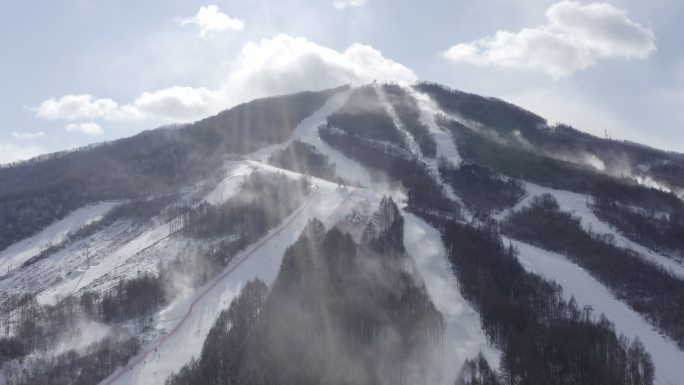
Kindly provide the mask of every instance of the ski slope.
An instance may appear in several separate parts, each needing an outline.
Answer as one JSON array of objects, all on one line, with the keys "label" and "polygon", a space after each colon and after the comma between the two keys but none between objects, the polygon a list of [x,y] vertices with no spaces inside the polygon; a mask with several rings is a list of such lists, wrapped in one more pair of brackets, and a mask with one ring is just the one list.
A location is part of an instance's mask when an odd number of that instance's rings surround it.
[{"label": "ski slope", "polygon": [[72,274],[56,285],[38,294],[37,301],[41,304],[54,304],[61,299],[73,294],[81,289],[86,287],[99,278],[123,264],[130,258],[144,250],[169,237],[171,229],[169,223],[165,223],[149,230],[122,246],[111,254],[104,257],[97,263],[76,274]]},{"label": "ski slope", "polygon": [[474,358],[481,351],[493,368],[499,367],[500,353],[488,344],[485,334],[481,327],[479,315],[466,301],[459,292],[456,280],[449,265],[439,232],[421,219],[410,213],[402,212],[405,220],[404,231],[404,242],[408,253],[414,260],[418,271],[436,308],[443,314],[446,322],[446,328],[444,338],[444,384],[450,384],[454,383],[465,360]]},{"label": "ski slope", "polygon": [[437,114],[443,114],[435,102],[427,95],[419,92],[408,86],[405,90],[415,99],[420,110],[420,122],[428,127],[436,142],[436,148],[437,158],[444,158],[454,165],[458,165],[462,160],[457,148],[450,133],[442,129],[436,122],[436,118]]},{"label": "ski slope", "polygon": [[[591,197],[583,194],[553,189],[530,183],[525,183],[525,188],[528,194],[511,210],[517,210],[529,204],[534,197],[547,193],[553,195],[559,203],[561,209],[565,211],[569,211],[580,218],[585,229],[590,229],[595,232],[614,235],[617,246],[629,248],[635,251],[645,259],[662,267],[677,277],[684,279],[684,266],[672,259],[661,255],[627,238],[606,223],[599,219],[588,206]],[[503,214],[498,217],[502,218]]]},{"label": "ski slope", "polygon": [[642,317],[613,296],[612,293],[583,269],[569,261],[561,255],[538,248],[518,241],[512,240],[513,245],[519,250],[519,259],[525,269],[555,281],[563,286],[563,294],[567,300],[573,295],[580,306],[589,305],[593,307],[593,314],[597,316],[602,313],[615,324],[616,332],[624,334],[631,339],[638,336],[652,356],[656,369],[656,384],[665,385],[679,385],[684,384],[684,352],[678,349],[675,343],[660,334]]},{"label": "ski slope", "polygon": [[209,203],[215,205],[225,202],[238,192],[240,186],[245,177],[249,175],[254,170],[249,165],[243,162],[238,162],[232,161],[227,163],[225,167],[226,168],[227,176],[203,199]]},{"label": "ski slope", "polygon": [[[432,158],[423,156],[421,151],[412,134],[407,130],[396,112],[393,105],[388,101],[387,96],[382,86],[376,84],[375,89],[378,95],[380,101],[387,113],[393,121],[394,125],[404,138],[407,146],[410,150],[410,152],[417,155],[421,161],[428,165],[431,177],[443,188],[450,200],[457,202],[465,209],[464,205],[453,189],[451,185],[443,182],[440,176],[438,166],[439,152],[437,152],[437,158]],[[455,146],[452,141],[451,145],[453,149],[444,149],[449,145],[442,143],[442,149],[453,156],[455,150]],[[405,92],[410,92],[410,89],[405,87]]]},{"label": "ski slope", "polygon": [[321,109],[305,120],[296,128],[293,134],[294,140],[299,140],[314,146],[320,152],[327,157],[329,162],[334,166],[336,175],[347,181],[366,187],[372,186],[372,180],[367,170],[359,163],[347,157],[343,154],[330,146],[321,139],[318,132],[319,127],[327,122],[327,117],[342,107],[349,97],[352,91],[351,89],[332,96]]},{"label": "ski slope", "polygon": [[101,383],[106,385],[117,384],[161,384],[168,376],[177,371],[193,357],[198,357],[207,333],[222,309],[226,309],[239,292],[242,286],[251,279],[258,278],[271,285],[277,274],[286,248],[296,241],[306,225],[313,218],[328,219],[333,215],[341,215],[340,211],[346,207],[354,190],[346,191],[340,190],[335,183],[320,183],[309,199],[301,208],[291,215],[278,227],[270,232],[258,242],[236,256],[233,263],[229,266],[216,278],[187,296],[177,299],[158,314],[156,327],[161,337],[147,345],[141,354],[135,358],[125,367],[118,370]]},{"label": "ski slope", "polygon": [[103,218],[106,213],[120,203],[118,202],[103,202],[95,204],[87,205],[72,212],[64,218],[53,223],[35,235],[18,242],[8,247],[0,252],[0,275],[3,275],[13,270],[51,245],[55,245],[64,241],[69,233],[74,232],[80,228]]},{"label": "ski slope", "polygon": [[0,296],[11,294],[21,295],[27,293],[37,293],[59,284],[63,280],[76,276],[86,269],[89,264],[93,264],[101,258],[114,252],[124,244],[135,238],[143,232],[145,228],[128,220],[122,220],[103,227],[89,236],[74,240],[64,247],[52,253],[46,258],[40,260],[28,266],[15,270],[0,280]]},{"label": "ski slope", "polygon": [[423,156],[422,151],[411,133],[406,128],[396,112],[394,106],[390,103],[384,90],[383,86],[376,84],[375,83],[374,88],[380,102],[391,119],[394,125],[401,134],[407,147],[411,153],[415,154],[422,158]]},{"label": "ski slope", "polygon": [[[91,266],[86,265],[65,277],[63,281],[52,287],[40,293],[37,297],[38,302],[42,304],[53,304],[70,295],[97,282],[107,275],[116,271],[120,274],[126,275],[124,266],[129,264],[129,260],[135,256],[167,240],[171,235],[171,223],[163,223],[148,229],[137,237],[123,244],[116,250],[102,257]],[[228,162],[226,166],[227,176],[203,199],[212,204],[219,204],[226,201],[237,192],[241,183],[255,168],[247,162]]]},{"label": "ski slope", "polygon": [[272,153],[285,148],[293,141],[298,140],[313,145],[320,152],[327,157],[329,162],[334,166],[336,175],[347,181],[361,186],[368,187],[372,185],[372,180],[367,170],[357,162],[348,158],[343,154],[331,147],[320,138],[318,132],[319,127],[326,123],[327,117],[342,107],[353,91],[350,89],[334,95],[328,99],[324,105],[318,110],[298,124],[293,133],[292,139],[282,143],[266,147],[251,154],[246,158],[259,162],[266,162]]}]

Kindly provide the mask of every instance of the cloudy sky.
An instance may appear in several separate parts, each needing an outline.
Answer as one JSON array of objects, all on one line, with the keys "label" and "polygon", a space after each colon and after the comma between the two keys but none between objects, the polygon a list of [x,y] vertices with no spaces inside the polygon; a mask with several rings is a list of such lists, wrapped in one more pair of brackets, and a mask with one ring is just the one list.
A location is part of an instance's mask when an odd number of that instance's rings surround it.
[{"label": "cloudy sky", "polygon": [[3,1],[3,22],[0,26],[0,115],[0,164],[45,153],[127,136],[165,124],[193,121],[255,97],[382,80],[412,83],[417,80],[435,81],[469,92],[502,98],[534,111],[553,122],[564,122],[591,133],[642,142],[657,147],[684,153],[684,29],[679,21],[684,17],[684,2],[677,0],[611,0],[607,2],[529,0],[277,0],[147,1],[63,0]]}]

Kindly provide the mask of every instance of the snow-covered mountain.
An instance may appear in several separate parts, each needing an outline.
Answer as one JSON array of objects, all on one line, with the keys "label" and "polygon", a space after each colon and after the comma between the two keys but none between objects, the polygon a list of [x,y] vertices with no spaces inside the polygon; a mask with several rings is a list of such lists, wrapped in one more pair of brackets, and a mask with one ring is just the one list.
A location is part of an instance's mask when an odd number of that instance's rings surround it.
[{"label": "snow-covered mountain", "polygon": [[147,131],[136,136],[0,168],[0,384],[489,384],[684,384],[684,155],[589,135],[564,125],[550,126],[543,118],[497,99],[480,97],[427,82],[411,86],[374,84],[258,99],[192,124]]}]

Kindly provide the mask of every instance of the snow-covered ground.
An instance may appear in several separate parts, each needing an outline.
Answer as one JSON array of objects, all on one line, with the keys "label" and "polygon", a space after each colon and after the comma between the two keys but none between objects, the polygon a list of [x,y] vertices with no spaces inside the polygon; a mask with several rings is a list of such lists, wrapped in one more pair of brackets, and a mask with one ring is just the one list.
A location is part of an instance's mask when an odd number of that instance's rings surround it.
[{"label": "snow-covered ground", "polygon": [[622,333],[631,339],[637,335],[652,356],[656,369],[656,383],[662,385],[679,385],[684,384],[684,352],[678,349],[675,343],[660,334],[642,317],[616,298],[599,282],[584,270],[556,253],[546,251],[528,244],[512,240],[513,244],[519,251],[519,259],[522,265],[528,270],[555,281],[563,286],[563,292],[566,299],[573,295],[580,306],[588,305],[592,306],[594,315],[605,314],[615,325],[617,333]]},{"label": "snow-covered ground", "polygon": [[430,132],[436,140],[436,150],[438,159],[442,157],[446,159],[455,165],[458,165],[462,159],[453,140],[451,133],[442,129],[436,122],[436,116],[442,112],[434,101],[427,95],[419,92],[410,87],[405,89],[416,101],[420,110],[420,122],[427,126]]},{"label": "snow-covered ground", "polygon": [[270,155],[277,151],[285,148],[294,140],[298,140],[312,145],[317,148],[319,152],[328,157],[328,161],[334,166],[336,175],[349,182],[366,187],[372,186],[372,180],[367,170],[357,162],[348,158],[343,154],[331,147],[320,138],[318,132],[319,127],[327,122],[327,117],[342,107],[352,93],[351,89],[339,93],[330,97],[322,107],[313,114],[300,122],[293,132],[293,138],[283,143],[269,146],[251,154],[246,158],[260,162],[266,162]]},{"label": "snow-covered ground", "polygon": [[[379,85],[374,85],[381,103],[392,120],[395,126],[402,134],[411,153],[415,154],[425,163],[429,166],[430,174],[435,181],[440,184],[446,193],[448,198],[460,204],[465,209],[462,202],[453,189],[451,185],[444,183],[439,175],[438,162],[440,155],[452,157],[458,156],[458,152],[452,140],[448,143],[444,141],[444,135],[435,136],[434,128],[443,133],[432,119],[435,127],[428,128],[435,138],[436,142],[439,138],[440,140],[437,157],[433,158],[423,156],[421,151],[413,136],[405,127],[399,118],[393,106],[388,100],[383,88]],[[422,110],[422,114],[430,115],[433,111],[429,110]],[[417,104],[421,109],[427,106],[427,103]],[[404,91],[411,93],[411,89],[407,86]],[[443,153],[438,152],[443,150]]]},{"label": "snow-covered ground", "polygon": [[[118,249],[108,254],[92,259],[92,265],[80,266],[56,285],[45,290],[36,297],[40,304],[53,304],[62,298],[95,284],[102,284],[102,280],[106,277],[121,277],[131,275],[128,270],[139,271],[141,266],[134,266],[128,261],[149,249],[168,241],[171,234],[171,223],[163,223],[150,227],[137,237],[121,244]],[[212,204],[222,203],[231,197],[238,191],[240,184],[256,167],[246,162],[229,161],[226,165],[227,176],[203,199]]]},{"label": "snow-covered ground", "polygon": [[213,205],[216,205],[226,201],[238,192],[239,188],[245,177],[249,175],[254,170],[246,163],[242,162],[230,161],[225,165],[227,176],[206,196],[204,200]]},{"label": "snow-covered ground", "polygon": [[[592,200],[588,195],[549,188],[530,183],[525,183],[526,195],[512,210],[517,210],[522,207],[527,206],[534,197],[547,193],[553,195],[558,202],[562,210],[567,211],[571,211],[576,216],[580,218],[584,227],[598,233],[611,234],[615,237],[616,244],[619,246],[632,249],[641,255],[645,259],[662,267],[676,276],[684,279],[684,266],[672,259],[661,255],[627,238],[606,223],[600,220],[587,205]],[[501,213],[498,218],[504,217],[506,213]]]},{"label": "snow-covered ground", "polygon": [[310,144],[317,148],[319,152],[328,157],[328,161],[334,166],[336,175],[347,181],[366,187],[372,186],[372,180],[367,170],[359,163],[347,157],[343,154],[330,146],[321,139],[318,132],[319,127],[325,123],[328,116],[341,108],[347,100],[353,90],[347,90],[336,95],[330,98],[322,108],[309,118],[302,122],[295,130],[293,135],[294,139]]},{"label": "snow-covered ground", "polygon": [[[336,175],[365,188],[340,188],[337,183],[311,178],[317,188],[304,205],[261,239],[238,254],[230,265],[202,287],[183,293],[155,316],[154,331],[145,335],[143,351],[101,384],[162,384],[168,376],[199,355],[208,331],[222,310],[227,308],[246,282],[257,277],[270,286],[277,274],[284,252],[299,236],[308,221],[314,218],[322,219],[327,226],[348,214],[352,207],[376,207],[382,194],[397,194],[374,182],[366,168],[328,145],[319,137],[318,130],[330,114],[342,107],[353,90],[347,90],[330,97],[322,107],[295,127],[293,138],[314,145],[335,167]],[[174,253],[193,253],[205,246],[182,237],[171,236],[171,225],[157,218],[155,223],[133,226],[127,221],[119,221],[82,240],[78,241],[13,277],[0,281],[0,291],[12,291],[19,287],[31,287],[31,281],[41,280],[34,289],[46,289],[37,296],[41,304],[50,304],[81,289],[99,290],[139,271],[151,270],[163,258],[173,258]],[[405,246],[436,307],[445,317],[444,355],[445,383],[452,384],[465,360],[474,357],[481,351],[493,367],[498,367],[501,353],[488,344],[478,315],[461,295],[437,230],[413,214],[405,212]],[[603,312],[616,324],[616,329],[631,338],[637,335],[652,354],[657,369],[658,385],[684,384],[684,353],[653,329],[643,318],[612,296],[610,292],[583,270],[562,257],[519,242],[514,243],[520,250],[520,261],[526,268],[562,284],[566,296],[574,295],[579,303],[593,306],[596,314]],[[80,209],[34,236],[9,247],[0,253],[0,275],[37,254],[48,245],[61,242],[67,233],[100,218],[117,203],[106,202]],[[594,231],[614,234],[619,244],[633,249],[683,278],[684,267],[624,238],[596,217],[586,205],[587,196],[526,184],[528,194],[514,209],[524,206],[536,195],[552,193],[564,210],[570,210],[582,218],[582,223]],[[194,197],[216,205],[234,196],[245,177],[255,170],[282,173],[294,179],[302,175],[265,164],[270,155],[292,143],[288,141],[259,150],[247,156],[245,161],[226,161],[226,177],[205,195]],[[405,88],[418,102],[421,122],[427,126],[437,143],[437,159],[443,157],[457,166],[461,159],[451,133],[437,126],[436,115],[443,113],[431,98],[413,89]],[[110,330],[104,325],[90,323],[87,330],[89,338],[65,339],[57,350],[81,347],[104,337]],[[381,99],[399,129],[404,131],[417,155],[421,154],[412,136],[405,130],[383,93]],[[422,158],[429,164],[435,177],[440,181],[436,159]],[[451,197],[459,200],[451,187],[443,184]],[[394,195],[395,200],[400,203],[405,197]]]},{"label": "snow-covered ground", "polygon": [[465,360],[475,358],[480,351],[494,368],[499,367],[500,353],[487,343],[485,334],[481,327],[479,315],[466,301],[458,290],[456,278],[452,274],[440,236],[437,230],[421,219],[412,214],[404,212],[405,225],[404,230],[404,241],[408,254],[414,259],[417,269],[425,284],[428,292],[435,306],[445,316],[446,326],[444,338],[444,353],[445,361],[444,384],[453,384]]},{"label": "snow-covered ground", "polygon": [[106,274],[124,263],[130,258],[148,248],[170,236],[170,223],[164,223],[149,230],[129,242],[125,243],[117,250],[113,253],[103,258],[95,264],[91,266],[85,266],[84,270],[75,272],[75,274],[71,274],[58,284],[40,293],[37,297],[37,301],[41,304],[54,304],[59,300],[73,294],[79,290],[86,287],[100,277]]},{"label": "snow-covered ground", "polygon": [[90,235],[81,239],[75,240],[64,248],[53,253],[46,258],[19,270],[15,270],[9,275],[0,280],[0,295],[11,294],[19,295],[38,292],[56,285],[63,280],[67,280],[80,275],[87,266],[114,252],[124,244],[138,236],[145,230],[143,226],[135,224],[128,220],[122,220],[109,225]]},{"label": "snow-covered ground", "polygon": [[408,149],[414,154],[422,157],[422,151],[411,133],[407,130],[393,106],[388,99],[383,86],[375,84],[374,88],[382,105],[384,106],[385,110],[392,120],[395,126],[402,136]]},{"label": "snow-covered ground", "polygon": [[116,372],[102,384],[144,384],[161,383],[171,374],[176,372],[194,356],[198,356],[207,333],[222,309],[226,309],[245,283],[251,279],[258,278],[270,285],[276,277],[285,249],[296,240],[311,218],[327,219],[331,215],[341,215],[348,202],[349,195],[355,191],[338,189],[335,183],[318,183],[318,188],[304,206],[287,218],[282,225],[272,231],[258,242],[236,256],[233,263],[229,266],[216,278],[190,294],[176,300],[158,314],[156,327],[161,336],[145,347],[143,353],[131,361],[128,366]]},{"label": "snow-covered ground", "polygon": [[87,205],[72,212],[64,218],[53,223],[35,235],[11,245],[0,252],[0,275],[3,275],[18,267],[23,263],[38,254],[49,246],[58,244],[65,240],[66,236],[84,226],[99,220],[110,210],[120,202],[102,202],[95,204]]}]

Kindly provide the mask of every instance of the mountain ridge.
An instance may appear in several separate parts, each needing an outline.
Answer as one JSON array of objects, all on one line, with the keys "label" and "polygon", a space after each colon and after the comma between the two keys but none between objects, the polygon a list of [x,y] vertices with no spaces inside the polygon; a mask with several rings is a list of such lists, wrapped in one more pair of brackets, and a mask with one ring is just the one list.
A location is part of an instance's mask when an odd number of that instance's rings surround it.
[{"label": "mountain ridge", "polygon": [[[684,205],[678,196],[681,155],[598,138],[565,126],[549,127],[544,119],[507,102],[452,90],[430,82],[408,86],[378,83],[258,99],[183,127],[154,130],[80,152],[0,170],[0,250],[33,236],[32,241],[47,247],[12,246],[13,263],[0,279],[2,376],[11,383],[121,383],[193,384],[195,365],[213,361],[217,383],[262,383],[255,371],[268,365],[274,384],[297,378],[313,384],[327,378],[343,384],[351,381],[334,365],[351,365],[365,383],[430,383],[467,384],[532,383],[541,378],[554,384],[587,383],[676,384],[683,380],[678,362],[684,362],[684,333],[676,322],[684,306],[667,306],[684,287],[684,246],[677,241],[684,232]],[[241,306],[238,293],[246,291],[277,307],[292,300],[304,306],[290,318],[318,314],[317,328],[289,329],[272,318],[259,327],[281,331],[258,343],[219,332],[230,324],[225,311]],[[427,354],[410,330],[431,313],[444,317],[439,354]],[[289,294],[277,283],[285,265],[296,260],[307,266],[299,282],[319,284]],[[297,357],[262,355],[274,337],[312,351]],[[354,251],[373,258],[354,260],[352,277],[374,277],[361,283],[343,279],[345,255]],[[566,280],[550,267],[559,258],[585,273]],[[256,360],[239,370],[218,354],[238,355],[249,352]],[[377,359],[349,360],[345,351],[363,347],[379,354]],[[104,213],[94,209],[72,217],[73,210],[105,200],[115,200]],[[390,368],[403,362],[417,363],[417,372],[403,376]],[[600,302],[584,295],[578,282],[601,290]],[[87,352],[108,362],[98,371],[83,370],[96,364],[83,354]],[[406,356],[393,356],[380,346],[404,346]],[[403,326],[387,321],[396,309],[408,323]],[[60,219],[64,230],[47,232],[39,229]],[[562,334],[582,336],[584,332],[601,338],[562,340]],[[308,370],[312,362],[324,358],[327,370]],[[72,330],[99,330],[77,339]],[[556,230],[538,239],[533,229]],[[325,234],[337,241],[316,247]],[[590,356],[585,352],[605,350],[615,354]],[[556,346],[552,360],[543,346]],[[209,335],[224,341],[218,348]]]}]

